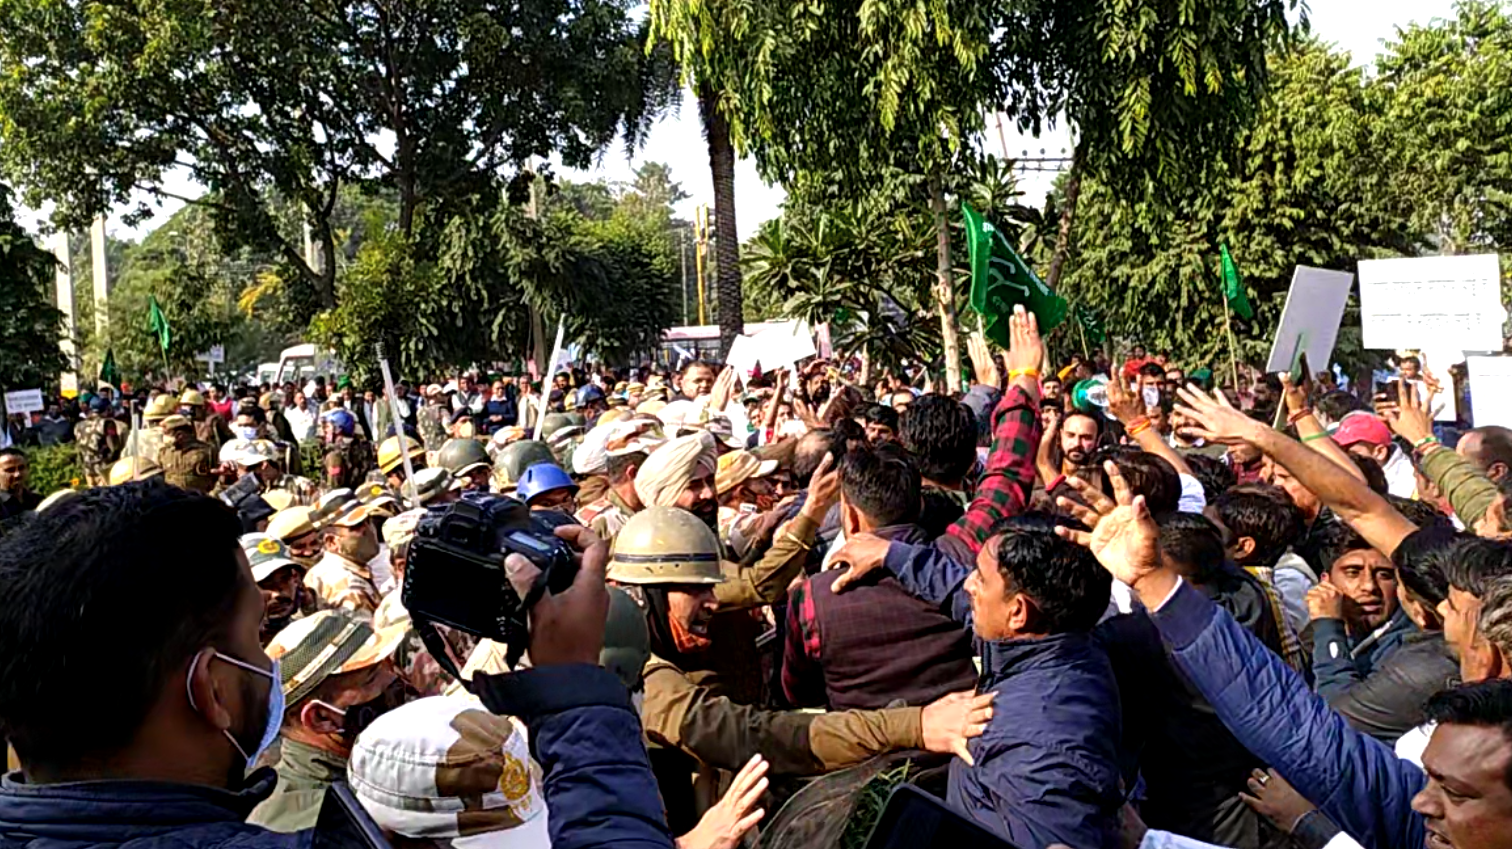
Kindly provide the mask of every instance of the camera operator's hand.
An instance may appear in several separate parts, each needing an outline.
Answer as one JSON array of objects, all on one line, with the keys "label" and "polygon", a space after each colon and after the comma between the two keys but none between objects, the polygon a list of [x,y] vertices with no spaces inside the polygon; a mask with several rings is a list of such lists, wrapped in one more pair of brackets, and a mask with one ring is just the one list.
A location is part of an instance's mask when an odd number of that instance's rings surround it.
[{"label": "camera operator's hand", "polygon": [[[536,667],[577,663],[598,664],[603,645],[609,598],[605,583],[609,546],[585,526],[569,525],[553,529],[555,534],[579,552],[579,569],[571,586],[560,594],[543,593],[529,613],[529,649],[531,664]],[[511,553],[505,560],[505,570],[514,589],[524,598],[540,572],[526,557]]]}]

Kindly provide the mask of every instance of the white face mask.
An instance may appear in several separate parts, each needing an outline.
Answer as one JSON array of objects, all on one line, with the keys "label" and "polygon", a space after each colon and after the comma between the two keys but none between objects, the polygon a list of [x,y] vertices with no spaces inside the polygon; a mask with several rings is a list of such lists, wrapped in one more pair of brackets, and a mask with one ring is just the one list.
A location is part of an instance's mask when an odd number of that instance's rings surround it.
[{"label": "white face mask", "polygon": [[[262,736],[255,750],[248,754],[227,728],[222,731],[249,768],[271,745],[279,734],[285,709],[285,702],[281,682],[279,661],[275,659],[271,670],[265,670],[212,649],[214,658],[270,679],[268,714]],[[185,681],[190,707],[197,710],[192,689],[193,664]]]}]

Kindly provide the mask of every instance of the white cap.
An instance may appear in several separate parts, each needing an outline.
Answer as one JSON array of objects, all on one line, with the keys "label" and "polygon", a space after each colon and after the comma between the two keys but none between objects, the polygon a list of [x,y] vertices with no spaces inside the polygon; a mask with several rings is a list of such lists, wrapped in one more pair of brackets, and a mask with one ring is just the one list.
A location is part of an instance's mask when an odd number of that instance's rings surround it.
[{"label": "white cap", "polygon": [[348,779],[362,806],[380,827],[406,837],[448,839],[449,846],[466,849],[549,849],[550,841],[540,768],[531,761],[525,728],[516,720],[490,713],[474,697],[461,695],[421,698],[379,716],[359,736],[348,764]]}]

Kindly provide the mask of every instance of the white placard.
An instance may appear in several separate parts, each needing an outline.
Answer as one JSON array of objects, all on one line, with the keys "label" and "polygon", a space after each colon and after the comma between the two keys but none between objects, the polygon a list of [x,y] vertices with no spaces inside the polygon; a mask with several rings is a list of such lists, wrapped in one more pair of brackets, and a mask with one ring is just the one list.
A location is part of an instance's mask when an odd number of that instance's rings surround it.
[{"label": "white placard", "polygon": [[780,364],[798,363],[817,354],[817,349],[807,324],[801,321],[788,321],[776,323],[752,337],[756,344],[760,361],[770,367]]},{"label": "white placard", "polygon": [[1499,262],[1496,254],[1368,260],[1360,261],[1362,347],[1382,350],[1403,348],[1475,350],[1500,350],[1506,312],[1501,303]]},{"label": "white placard", "polygon": [[195,355],[195,360],[216,364],[223,364],[225,360],[224,348],[222,344],[210,347],[209,351],[200,353]]},{"label": "white placard", "polygon": [[1466,360],[1474,427],[1493,425],[1512,427],[1512,357],[1500,356],[1468,356]]},{"label": "white placard", "polygon": [[760,357],[758,350],[758,344],[753,336],[737,335],[732,342],[726,360],[727,365],[731,366],[742,379],[749,379],[759,365]]},{"label": "white placard", "polygon": [[1314,373],[1330,368],[1332,352],[1353,280],[1352,273],[1296,266],[1266,368],[1268,374],[1291,370],[1300,343],[1307,356],[1310,368]]},{"label": "white placard", "polygon": [[8,414],[26,414],[43,411],[46,407],[41,389],[9,391],[4,394],[5,407]]}]

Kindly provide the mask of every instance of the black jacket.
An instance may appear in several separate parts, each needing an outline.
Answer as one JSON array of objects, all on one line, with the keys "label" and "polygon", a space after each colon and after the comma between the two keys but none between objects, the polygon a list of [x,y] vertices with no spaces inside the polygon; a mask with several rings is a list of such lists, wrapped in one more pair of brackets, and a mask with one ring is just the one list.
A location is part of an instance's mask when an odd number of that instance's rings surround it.
[{"label": "black jacket", "polygon": [[1441,632],[1413,632],[1362,680],[1328,696],[1329,705],[1347,719],[1353,727],[1390,745],[1406,732],[1424,722],[1424,705],[1431,695],[1458,683],[1458,663],[1450,652]]},{"label": "black jacket", "polygon": [[[1231,735],[1206,699],[1178,672],[1148,614],[1141,609],[1129,614],[1112,617],[1099,626],[1096,634],[1106,647],[1118,681],[1123,713],[1122,763],[1126,785],[1133,787],[1136,773],[1144,779],[1146,793],[1139,812],[1149,826],[1235,849],[1257,849],[1286,846],[1286,837],[1237,798],[1253,768],[1265,766]],[[1227,563],[1192,584],[1279,656],[1281,649],[1279,632],[1271,608],[1256,578]]]}]

